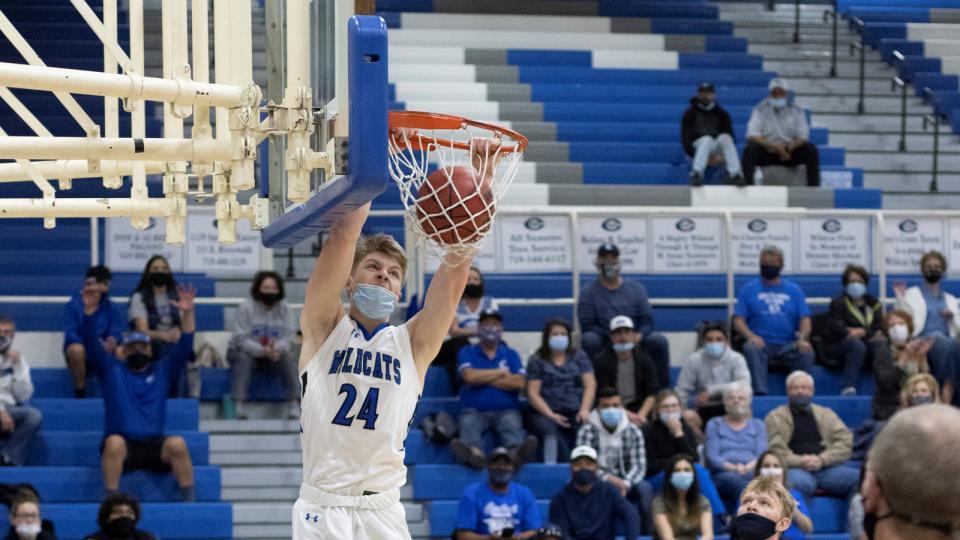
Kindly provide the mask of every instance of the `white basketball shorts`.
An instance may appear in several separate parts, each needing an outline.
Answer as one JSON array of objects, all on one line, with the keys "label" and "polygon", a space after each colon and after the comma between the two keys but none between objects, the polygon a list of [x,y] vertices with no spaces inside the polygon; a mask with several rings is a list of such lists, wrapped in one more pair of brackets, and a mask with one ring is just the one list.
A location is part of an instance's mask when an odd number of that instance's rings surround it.
[{"label": "white basketball shorts", "polygon": [[303,483],[300,490],[300,497],[293,506],[293,540],[410,540],[404,507],[400,501],[399,489],[395,489],[387,492],[363,496],[346,496],[325,492]]}]

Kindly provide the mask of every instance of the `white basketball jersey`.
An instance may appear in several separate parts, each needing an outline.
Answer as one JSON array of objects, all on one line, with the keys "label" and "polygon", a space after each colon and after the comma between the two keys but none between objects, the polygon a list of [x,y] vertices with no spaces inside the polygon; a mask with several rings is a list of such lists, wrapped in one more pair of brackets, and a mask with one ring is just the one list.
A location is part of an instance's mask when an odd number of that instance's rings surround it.
[{"label": "white basketball jersey", "polygon": [[304,482],[320,490],[347,495],[360,495],[365,491],[379,493],[403,486],[406,481],[405,453],[404,444],[419,399],[421,383],[413,358],[407,326],[382,326],[370,337],[349,315],[344,315],[302,373],[300,382],[305,385],[301,408],[301,434],[304,468]]}]

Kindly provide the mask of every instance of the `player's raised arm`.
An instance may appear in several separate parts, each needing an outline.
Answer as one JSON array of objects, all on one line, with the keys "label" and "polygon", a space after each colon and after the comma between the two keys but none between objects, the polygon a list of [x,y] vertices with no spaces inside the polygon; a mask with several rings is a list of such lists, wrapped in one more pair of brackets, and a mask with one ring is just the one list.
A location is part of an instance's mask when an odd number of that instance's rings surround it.
[{"label": "player's raised arm", "polygon": [[300,362],[300,368],[312,358],[344,313],[340,298],[350,276],[357,241],[369,212],[370,204],[368,203],[341,218],[329,231],[327,240],[322,247],[307,283],[303,307],[300,318],[300,325],[304,340]]},{"label": "player's raised arm", "polygon": [[456,307],[463,293],[472,263],[472,257],[468,257],[456,266],[441,264],[432,279],[424,300],[423,308],[408,322],[411,338],[411,347],[418,370],[423,375],[433,359],[438,353],[456,312]]}]

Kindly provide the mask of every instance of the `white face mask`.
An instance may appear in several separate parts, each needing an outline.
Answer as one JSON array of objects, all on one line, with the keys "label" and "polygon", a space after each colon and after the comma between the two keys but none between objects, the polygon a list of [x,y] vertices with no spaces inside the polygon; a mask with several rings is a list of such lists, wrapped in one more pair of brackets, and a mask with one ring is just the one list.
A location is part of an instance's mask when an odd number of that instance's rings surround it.
[{"label": "white face mask", "polygon": [[760,471],[760,475],[765,477],[769,476],[777,478],[782,480],[783,473],[783,469],[779,467],[762,467]]},{"label": "white face mask", "polygon": [[22,538],[33,539],[37,537],[41,531],[41,525],[38,523],[25,523],[23,524],[18,524],[16,527],[16,531],[18,535]]},{"label": "white face mask", "polygon": [[769,98],[769,101],[772,106],[776,108],[784,108],[787,104],[787,98]]},{"label": "white face mask", "polygon": [[904,324],[895,324],[889,328],[888,332],[891,342],[896,345],[900,345],[905,344],[909,336],[908,327]]}]

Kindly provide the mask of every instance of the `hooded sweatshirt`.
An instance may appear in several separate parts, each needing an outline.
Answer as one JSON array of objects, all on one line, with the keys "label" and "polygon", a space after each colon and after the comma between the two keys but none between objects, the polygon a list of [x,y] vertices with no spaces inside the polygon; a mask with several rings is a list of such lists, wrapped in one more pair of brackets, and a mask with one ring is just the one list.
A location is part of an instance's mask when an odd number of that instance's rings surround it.
[{"label": "hooded sweatshirt", "polygon": [[268,308],[263,304],[248,298],[239,306],[234,319],[234,331],[229,344],[229,348],[236,348],[254,357],[265,356],[264,345],[270,341],[274,341],[281,352],[286,352],[294,346],[298,323],[293,311],[285,301],[278,302],[272,308]]},{"label": "hooded sweatshirt", "polygon": [[625,412],[621,416],[620,422],[612,432],[602,423],[598,409],[594,409],[590,414],[587,422],[578,430],[576,446],[587,445],[597,450],[600,469],[597,473],[602,480],[612,474],[634,485],[642,481],[646,471],[645,445],[643,435],[640,429],[629,421]]},{"label": "hooded sweatshirt", "polygon": [[724,133],[733,137],[732,124],[731,118],[727,111],[714,101],[712,107],[708,109],[703,107],[700,103],[698,97],[694,96],[690,101],[690,106],[682,117],[681,132],[682,143],[686,153],[692,156],[694,152],[693,142],[703,136],[715,137]]}]

